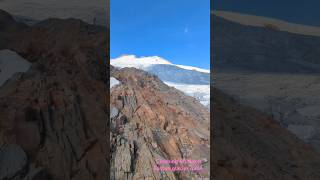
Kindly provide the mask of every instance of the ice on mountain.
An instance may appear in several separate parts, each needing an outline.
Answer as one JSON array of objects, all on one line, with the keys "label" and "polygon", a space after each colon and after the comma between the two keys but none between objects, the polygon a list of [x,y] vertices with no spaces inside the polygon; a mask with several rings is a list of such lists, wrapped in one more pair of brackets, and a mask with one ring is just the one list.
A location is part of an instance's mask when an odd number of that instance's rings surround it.
[{"label": "ice on mountain", "polygon": [[31,64],[26,60],[20,56],[15,52],[10,50],[0,50],[0,87],[16,73],[21,72],[25,72],[30,68]]},{"label": "ice on mountain", "polygon": [[119,82],[116,78],[113,77],[110,77],[110,89],[119,84],[120,84],[120,80]]}]

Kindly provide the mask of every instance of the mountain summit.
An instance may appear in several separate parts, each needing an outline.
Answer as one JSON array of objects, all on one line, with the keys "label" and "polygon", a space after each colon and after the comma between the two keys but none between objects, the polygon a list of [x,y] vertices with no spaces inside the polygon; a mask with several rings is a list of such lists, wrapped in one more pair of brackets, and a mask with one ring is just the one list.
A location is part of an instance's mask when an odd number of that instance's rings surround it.
[{"label": "mountain summit", "polygon": [[160,64],[166,65],[170,65],[182,68],[182,69],[196,71],[206,73],[210,73],[210,70],[189,66],[181,65],[177,65],[173,64],[169,61],[161,57],[157,56],[137,57],[134,55],[124,55],[117,58],[111,60],[111,64],[116,67],[121,67],[119,68],[128,67],[134,67],[140,69],[145,69],[151,66],[156,65],[162,65]]}]

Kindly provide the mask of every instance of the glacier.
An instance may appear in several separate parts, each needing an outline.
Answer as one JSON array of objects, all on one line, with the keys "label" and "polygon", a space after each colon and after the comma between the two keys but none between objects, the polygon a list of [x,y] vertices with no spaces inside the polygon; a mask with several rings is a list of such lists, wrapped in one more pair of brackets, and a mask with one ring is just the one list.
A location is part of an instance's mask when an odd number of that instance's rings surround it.
[{"label": "glacier", "polygon": [[193,97],[209,109],[210,105],[210,70],[200,68],[196,67],[181,65],[177,65],[170,62],[170,61],[158,56],[138,57],[134,55],[124,55],[114,59],[111,59],[110,64],[117,68],[123,68],[128,67],[140,69],[146,71],[159,77],[164,83],[181,91],[187,95]]}]

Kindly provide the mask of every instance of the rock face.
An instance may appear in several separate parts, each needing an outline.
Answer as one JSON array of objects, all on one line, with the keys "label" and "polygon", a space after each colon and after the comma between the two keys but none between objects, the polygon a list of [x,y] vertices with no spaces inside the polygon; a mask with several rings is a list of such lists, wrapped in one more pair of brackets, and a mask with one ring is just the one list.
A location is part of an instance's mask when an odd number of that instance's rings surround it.
[{"label": "rock face", "polygon": [[[111,136],[111,179],[178,179],[209,178],[209,153],[210,149],[209,138],[209,111],[195,99],[185,95],[181,92],[164,84],[158,78],[143,71],[132,68],[124,68],[120,70],[112,68],[111,75],[121,83],[111,89]],[[156,171],[155,167],[160,160],[179,160],[181,159],[194,159],[202,161],[203,170],[199,171],[187,171],[183,172],[179,171]],[[184,165],[189,166],[190,164]]]},{"label": "rock face", "polygon": [[279,123],[263,113],[252,108],[241,105],[231,98],[217,90],[214,90],[213,112],[212,133],[211,163],[213,178],[216,180],[252,180],[268,180],[279,179],[286,180],[301,179],[316,180],[320,179],[320,155],[312,147],[296,137],[291,133],[279,125]]},{"label": "rock face", "polygon": [[0,159],[0,167],[6,167],[8,161],[13,163],[14,168],[5,174],[1,173],[0,177],[8,177],[19,171],[25,165],[23,173],[15,174],[15,179],[50,179],[54,180],[91,179],[103,180],[107,176],[108,162],[107,157],[108,153],[107,144],[108,136],[106,122],[108,118],[108,90],[105,60],[105,53],[107,41],[106,29],[101,27],[89,25],[79,20],[71,19],[64,20],[56,19],[48,19],[30,27],[25,26],[15,22],[6,12],[0,12],[1,49],[9,49],[17,53],[32,64],[27,72],[14,75],[0,90],[0,145],[2,154],[6,147],[15,144],[15,151],[9,151],[21,156],[25,153],[28,160],[16,159],[8,160]]}]

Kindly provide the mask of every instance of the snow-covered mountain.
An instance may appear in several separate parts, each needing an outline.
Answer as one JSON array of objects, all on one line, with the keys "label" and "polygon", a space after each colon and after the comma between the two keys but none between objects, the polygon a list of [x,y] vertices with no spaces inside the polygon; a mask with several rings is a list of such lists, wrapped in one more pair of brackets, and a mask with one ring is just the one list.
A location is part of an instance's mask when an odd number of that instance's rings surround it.
[{"label": "snow-covered mountain", "polygon": [[144,57],[137,57],[134,55],[125,55],[111,60],[111,65],[120,68],[129,67],[133,67],[139,69],[144,70],[153,74],[157,75],[161,80],[175,83],[192,84],[197,84],[206,85],[210,84],[210,71],[208,70],[195,67],[180,65],[173,64],[169,61],[160,57],[156,56]]},{"label": "snow-covered mountain", "polygon": [[293,23],[282,20],[266,17],[257,16],[248,14],[244,14],[240,13],[225,11],[215,10],[211,12],[211,14],[222,18],[231,22],[237,23],[242,25],[256,27],[262,27],[271,29],[279,31],[288,32],[296,34],[314,36],[320,36],[320,27],[313,26],[300,24]]},{"label": "snow-covered mountain", "polygon": [[195,97],[198,100],[205,106],[209,107],[210,99],[210,70],[208,70],[190,66],[178,65],[174,64],[167,60],[158,56],[141,57],[137,57],[134,55],[125,55],[111,60],[111,65],[112,65],[118,68],[131,67],[143,70],[153,74],[157,76],[168,85],[174,87],[188,95]]},{"label": "snow-covered mountain", "polygon": [[177,65],[173,64],[169,61],[165,59],[158,56],[141,57],[137,57],[134,55],[124,55],[117,58],[111,60],[112,64],[112,65],[123,68],[124,67],[133,67],[143,69],[143,68],[147,68],[151,66],[158,65],[171,65],[176,66],[183,69],[187,70],[191,70],[206,73],[210,73],[210,70],[198,68],[196,67],[181,65]]}]

